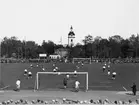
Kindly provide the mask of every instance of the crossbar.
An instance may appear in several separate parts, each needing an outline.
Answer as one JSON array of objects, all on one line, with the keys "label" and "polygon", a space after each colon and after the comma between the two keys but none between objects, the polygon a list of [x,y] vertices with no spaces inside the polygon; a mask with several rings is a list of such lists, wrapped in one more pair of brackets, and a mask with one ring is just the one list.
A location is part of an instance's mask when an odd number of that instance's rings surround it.
[{"label": "crossbar", "polygon": [[[75,74],[74,72],[37,72],[37,74],[59,74],[57,73],[64,74]],[[76,74],[83,74],[88,74],[88,72],[76,72]]]}]

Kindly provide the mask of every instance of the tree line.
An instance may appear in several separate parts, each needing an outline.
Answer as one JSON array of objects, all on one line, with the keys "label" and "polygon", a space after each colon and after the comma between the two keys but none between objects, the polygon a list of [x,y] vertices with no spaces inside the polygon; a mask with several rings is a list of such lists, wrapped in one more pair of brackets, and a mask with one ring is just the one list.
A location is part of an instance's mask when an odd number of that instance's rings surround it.
[{"label": "tree line", "polygon": [[130,57],[134,58],[139,57],[139,34],[135,35],[134,34],[129,37],[130,38],[125,39],[120,36],[121,35],[116,35],[112,36],[107,39],[98,36],[94,38],[90,35],[84,36],[86,37],[82,40],[83,44],[79,43],[72,47],[68,46],[64,46],[60,44],[56,44],[52,41],[47,41],[47,42],[44,40],[41,45],[39,45],[34,41],[28,41],[22,40],[24,41],[19,40],[18,38],[14,36],[9,38],[8,37],[4,37],[1,42],[0,45],[0,53],[1,57],[5,57],[8,58],[12,57],[17,58],[27,58],[25,59],[34,58],[38,58],[40,53],[47,53],[48,55],[53,54],[54,54],[56,49],[63,48],[69,49],[68,57],[83,57],[106,58],[119,58],[119,57],[123,58]]}]

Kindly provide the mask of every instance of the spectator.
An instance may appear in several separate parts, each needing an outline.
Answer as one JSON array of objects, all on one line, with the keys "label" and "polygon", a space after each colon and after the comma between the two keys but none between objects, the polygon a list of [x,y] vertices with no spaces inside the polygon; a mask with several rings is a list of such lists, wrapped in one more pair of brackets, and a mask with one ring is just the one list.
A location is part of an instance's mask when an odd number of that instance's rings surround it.
[{"label": "spectator", "polygon": [[136,85],[134,82],[132,88],[131,86],[133,94],[134,95],[136,95],[136,90],[137,92]]}]

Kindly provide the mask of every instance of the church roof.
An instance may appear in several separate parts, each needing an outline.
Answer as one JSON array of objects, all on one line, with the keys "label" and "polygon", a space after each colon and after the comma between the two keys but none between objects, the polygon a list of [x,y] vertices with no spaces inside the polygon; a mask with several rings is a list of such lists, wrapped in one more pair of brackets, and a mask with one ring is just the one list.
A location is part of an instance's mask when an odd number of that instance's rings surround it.
[{"label": "church roof", "polygon": [[70,31],[68,35],[70,36],[74,36],[76,34],[72,31]]},{"label": "church roof", "polygon": [[71,30],[68,35],[69,36],[75,36],[75,33],[72,31],[73,29],[72,25],[70,29],[71,29]]}]

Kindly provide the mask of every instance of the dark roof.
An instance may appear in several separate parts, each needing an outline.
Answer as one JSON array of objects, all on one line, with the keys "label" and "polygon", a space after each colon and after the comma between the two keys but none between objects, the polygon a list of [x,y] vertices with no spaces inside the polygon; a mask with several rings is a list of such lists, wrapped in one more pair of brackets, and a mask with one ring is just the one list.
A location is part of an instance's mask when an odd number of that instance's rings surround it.
[{"label": "dark roof", "polygon": [[75,35],[73,31],[70,31],[68,35],[71,36],[69,35],[74,36]]}]

